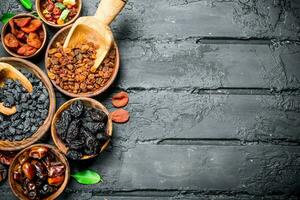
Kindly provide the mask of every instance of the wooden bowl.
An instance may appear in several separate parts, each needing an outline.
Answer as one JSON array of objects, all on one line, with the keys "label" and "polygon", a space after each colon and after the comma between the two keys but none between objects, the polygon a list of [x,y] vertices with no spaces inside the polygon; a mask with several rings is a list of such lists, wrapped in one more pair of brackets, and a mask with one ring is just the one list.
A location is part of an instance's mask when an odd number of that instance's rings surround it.
[{"label": "wooden bowl", "polygon": [[46,198],[43,199],[48,200],[53,200],[57,198],[65,189],[70,179],[70,167],[67,159],[66,158],[58,149],[51,145],[45,144],[35,144],[24,149],[17,154],[13,160],[9,168],[8,178],[10,187],[16,197],[23,200],[29,200],[22,192],[21,187],[13,178],[13,171],[18,161],[19,156],[33,147],[38,147],[43,146],[41,147],[46,147],[51,150],[51,151],[58,159],[60,161],[65,165],[65,177],[64,181],[58,190],[50,196]]},{"label": "wooden bowl", "polygon": [[82,0],[76,0],[76,2],[78,10],[77,14],[73,17],[73,19],[64,24],[60,25],[56,24],[54,24],[48,21],[44,16],[42,12],[43,12],[41,6],[41,2],[46,1],[48,0],[36,0],[35,2],[36,8],[36,12],[37,10],[38,15],[42,20],[44,22],[48,25],[55,28],[61,28],[69,25],[75,22],[76,20],[80,15],[80,14],[82,7]]},{"label": "wooden bowl", "polygon": [[[116,52],[115,64],[113,73],[109,80],[107,81],[105,85],[97,90],[92,92],[82,93],[77,94],[71,93],[63,89],[52,80],[51,81],[54,86],[61,92],[66,95],[72,97],[91,97],[96,96],[102,93],[111,86],[111,85],[115,79],[119,70],[120,59],[118,46],[117,45],[115,42],[113,48],[115,48]],[[49,49],[54,48],[54,45],[59,41],[65,41],[65,39],[72,25],[70,25],[68,26],[63,28],[56,33],[52,38],[47,47],[45,55],[45,64],[47,67],[48,63],[48,58],[47,60]],[[46,66],[47,74],[49,71]]]},{"label": "wooden bowl", "polygon": [[[56,129],[56,124],[57,122],[60,118],[62,112],[68,108],[74,102],[78,100],[81,100],[84,104],[92,107],[102,111],[106,113],[108,117],[108,121],[106,127],[106,134],[110,136],[112,136],[112,128],[113,130],[112,124],[112,120],[108,110],[99,102],[93,99],[84,97],[80,97],[78,98],[74,98],[64,103],[56,112],[52,121],[51,128],[51,132],[52,138],[55,144],[58,148],[61,151],[65,154],[67,154],[68,149],[65,145],[64,143],[57,134]],[[96,155],[84,155],[81,160],[84,160],[96,157],[99,154],[94,154]],[[108,145],[110,141],[110,138],[101,148],[100,153],[104,150],[105,150]]]},{"label": "wooden bowl", "polygon": [[37,66],[30,62],[23,59],[10,57],[2,57],[1,59],[0,57],[0,62],[4,62],[10,64],[18,69],[25,69],[30,72],[32,73],[41,80],[47,89],[49,95],[49,99],[50,101],[48,115],[44,122],[32,136],[27,138],[20,141],[16,141],[0,140],[0,150],[9,151],[15,151],[20,150],[29,146],[36,142],[44,136],[49,128],[55,111],[56,105],[55,93],[50,81],[43,71]]},{"label": "wooden bowl", "polygon": [[[10,29],[10,27],[8,23],[7,23],[2,26],[2,31],[1,36],[2,34],[1,41],[3,46],[6,51],[11,55],[18,58],[25,58],[23,59],[31,58],[38,55],[44,47],[46,43],[47,35],[47,31],[44,24],[42,22],[42,28],[44,32],[44,39],[42,43],[42,46],[33,54],[29,56],[23,56],[16,53],[7,47],[4,42],[4,37],[6,34]],[[29,17],[38,19],[37,17],[31,14],[27,13],[22,13],[17,15],[12,18],[13,19],[24,17]]]}]

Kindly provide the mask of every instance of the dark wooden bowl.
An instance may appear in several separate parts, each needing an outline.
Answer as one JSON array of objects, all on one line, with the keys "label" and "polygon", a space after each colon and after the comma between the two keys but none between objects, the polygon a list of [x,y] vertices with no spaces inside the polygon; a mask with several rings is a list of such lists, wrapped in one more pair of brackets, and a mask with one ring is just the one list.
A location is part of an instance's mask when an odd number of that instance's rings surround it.
[{"label": "dark wooden bowl", "polygon": [[23,154],[26,151],[33,147],[40,147],[40,146],[49,148],[56,157],[64,164],[66,168],[65,173],[65,177],[64,181],[58,190],[50,196],[42,200],[53,200],[57,198],[65,189],[70,179],[70,167],[67,159],[66,158],[58,149],[51,145],[45,144],[35,144],[24,149],[17,154],[10,165],[8,177],[10,187],[16,197],[23,200],[29,200],[22,192],[21,187],[13,178],[13,171],[18,161],[19,156]]},{"label": "dark wooden bowl", "polygon": [[[93,99],[84,97],[78,97],[80,98],[75,98],[68,101],[63,104],[56,112],[53,118],[51,126],[51,132],[52,138],[55,144],[58,148],[61,151],[65,154],[67,153],[68,149],[65,145],[64,143],[57,134],[56,129],[56,124],[61,115],[62,112],[68,108],[73,102],[77,100],[81,100],[83,103],[92,107],[100,110],[106,113],[108,117],[108,121],[106,127],[106,134],[110,136],[112,136],[112,128],[113,130],[112,124],[112,120],[108,110],[99,102]],[[96,157],[99,154],[94,154],[96,155],[84,155],[81,160],[84,160]],[[99,153],[106,149],[110,141],[109,139],[102,147]]]},{"label": "dark wooden bowl", "polygon": [[41,6],[41,2],[44,1],[48,1],[46,0],[36,0],[35,2],[36,8],[36,12],[37,10],[38,15],[42,20],[44,22],[48,25],[55,28],[61,28],[69,25],[75,22],[76,20],[80,15],[80,14],[82,7],[82,0],[76,0],[76,3],[78,8],[78,12],[74,17],[73,19],[66,23],[61,25],[54,24],[48,21],[44,16],[42,12]]},{"label": "dark wooden bowl", "polygon": [[[7,23],[5,24],[4,24],[2,28],[2,31],[1,36],[2,34],[1,41],[3,46],[6,51],[11,55],[18,58],[25,58],[23,59],[31,58],[38,55],[44,47],[46,43],[47,35],[47,31],[44,24],[42,22],[42,28],[44,32],[44,39],[42,43],[42,46],[33,54],[29,56],[23,56],[18,54],[14,52],[5,45],[4,41],[4,37],[8,31],[9,24]],[[37,17],[31,14],[27,13],[21,13],[23,14],[19,14],[13,17],[12,19],[24,17],[30,17],[38,19]]]},{"label": "dark wooden bowl", "polygon": [[10,64],[18,69],[25,69],[30,72],[32,73],[41,80],[47,89],[49,95],[49,99],[50,101],[48,115],[44,122],[32,136],[20,141],[16,141],[0,140],[0,150],[9,151],[15,151],[20,150],[31,145],[36,142],[44,136],[49,128],[55,111],[56,105],[55,93],[50,81],[43,71],[37,66],[30,62],[23,59],[10,57],[2,57],[1,59],[0,57],[0,62],[4,62]]},{"label": "dark wooden bowl", "polygon": [[[120,60],[119,51],[118,47],[116,43],[114,43],[114,47],[116,51],[115,65],[114,70],[112,75],[105,85],[97,90],[92,92],[82,93],[77,94],[71,93],[63,89],[52,80],[51,81],[54,86],[61,92],[66,95],[72,97],[91,97],[96,96],[102,93],[111,86],[111,85],[115,79],[119,70],[119,66]],[[72,25],[70,25],[68,26],[63,28],[56,33],[52,38],[48,45],[45,55],[45,64],[47,67],[48,63],[48,58],[47,60],[49,49],[54,48],[54,46],[59,40],[60,42],[64,41]],[[49,71],[46,66],[47,74]]]}]

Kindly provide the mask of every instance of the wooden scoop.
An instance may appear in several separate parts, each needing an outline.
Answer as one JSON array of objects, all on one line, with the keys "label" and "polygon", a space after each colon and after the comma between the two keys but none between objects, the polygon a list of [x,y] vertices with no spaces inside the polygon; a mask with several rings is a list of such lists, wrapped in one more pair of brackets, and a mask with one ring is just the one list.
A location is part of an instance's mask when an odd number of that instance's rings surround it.
[{"label": "wooden scoop", "polygon": [[[20,72],[15,68],[9,64],[1,62],[0,63],[0,86],[2,87],[4,83],[4,79],[6,78],[15,80],[19,80],[22,85],[30,92],[32,92],[33,88],[32,85],[28,79]],[[10,108],[5,107],[3,104],[3,102],[1,102],[0,105],[0,113],[2,113],[6,115],[11,115],[15,113],[16,113],[16,107],[14,106]]]},{"label": "wooden scoop", "polygon": [[69,47],[70,48],[74,48],[78,44],[82,43],[83,41],[87,41],[95,43],[98,46],[96,58],[92,71],[96,71],[106,56],[110,49],[114,41],[114,38],[111,30],[109,26],[114,19],[120,12],[126,4],[126,0],[101,0],[95,15],[93,16],[87,16],[78,18],[72,27],[67,36],[63,47],[65,48]]}]

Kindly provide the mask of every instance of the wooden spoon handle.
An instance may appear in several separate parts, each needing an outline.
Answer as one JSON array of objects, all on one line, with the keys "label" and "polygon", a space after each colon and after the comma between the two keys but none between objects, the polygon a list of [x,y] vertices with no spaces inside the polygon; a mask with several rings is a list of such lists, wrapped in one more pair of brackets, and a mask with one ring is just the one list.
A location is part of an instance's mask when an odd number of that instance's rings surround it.
[{"label": "wooden spoon handle", "polygon": [[95,18],[96,17],[101,20],[101,22],[107,25],[109,25],[115,18],[118,15],[125,5],[127,1],[128,0],[101,0],[101,1],[95,14]]}]

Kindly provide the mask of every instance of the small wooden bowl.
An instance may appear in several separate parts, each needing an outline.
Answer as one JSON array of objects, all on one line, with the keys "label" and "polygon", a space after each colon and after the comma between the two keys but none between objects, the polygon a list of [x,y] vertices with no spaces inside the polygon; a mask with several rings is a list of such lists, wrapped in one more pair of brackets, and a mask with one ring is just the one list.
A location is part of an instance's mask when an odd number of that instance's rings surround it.
[{"label": "small wooden bowl", "polygon": [[48,21],[44,16],[42,12],[43,12],[41,7],[42,5],[40,4],[44,1],[48,1],[46,0],[36,0],[35,2],[36,8],[36,12],[37,10],[38,15],[42,20],[44,22],[48,25],[55,28],[61,28],[69,25],[75,22],[75,21],[80,15],[82,7],[82,0],[76,0],[76,2],[78,10],[77,14],[73,17],[73,19],[64,24],[60,25],[56,24],[54,24]]},{"label": "small wooden bowl", "polygon": [[[11,55],[18,58],[22,58],[26,59],[31,58],[38,55],[44,47],[46,43],[47,35],[47,31],[44,24],[42,22],[42,28],[44,32],[44,39],[42,43],[42,46],[33,54],[29,56],[23,56],[18,54],[14,52],[5,45],[4,41],[4,37],[8,31],[8,28],[10,31],[10,27],[8,23],[7,23],[2,27],[2,31],[1,36],[2,34],[1,41],[3,46],[6,51]],[[38,19],[37,17],[31,14],[27,13],[22,13],[17,15],[12,18],[13,19],[24,17],[29,17]]]},{"label": "small wooden bowl", "polygon": [[37,66],[30,62],[23,59],[10,57],[2,57],[1,59],[0,57],[0,62],[4,62],[10,64],[18,69],[25,69],[30,72],[32,73],[41,80],[47,89],[49,95],[49,99],[50,101],[48,115],[44,122],[32,136],[27,138],[20,141],[16,141],[0,140],[0,150],[9,151],[15,151],[20,150],[29,146],[36,142],[44,136],[48,130],[51,124],[51,121],[53,117],[55,111],[56,105],[55,93],[50,81],[43,71]]},{"label": "small wooden bowl", "polygon": [[[71,93],[63,89],[52,80],[50,79],[52,83],[59,91],[68,96],[73,97],[91,97],[96,96],[102,93],[111,86],[115,79],[119,70],[120,58],[119,51],[118,47],[116,43],[114,43],[114,47],[116,51],[116,55],[115,62],[114,70],[112,75],[105,85],[97,90],[92,92],[82,93],[77,94]],[[54,48],[54,46],[56,43],[57,42],[61,41],[59,42],[65,41],[65,39],[72,25],[70,25],[68,26],[63,28],[56,33],[52,38],[47,47],[45,55],[45,66],[49,65],[48,64],[48,58],[47,60],[49,49]],[[50,71],[46,68],[47,73]]]},{"label": "small wooden bowl", "polygon": [[8,178],[10,187],[16,197],[23,200],[29,200],[22,192],[21,187],[13,178],[13,171],[18,161],[19,156],[33,147],[41,147],[39,146],[46,147],[53,152],[52,153],[65,165],[65,177],[64,181],[58,190],[50,196],[46,198],[43,199],[46,200],[53,200],[57,198],[65,189],[70,179],[70,167],[67,159],[66,158],[58,149],[51,145],[45,144],[35,144],[24,149],[17,154],[13,160],[9,168]]},{"label": "small wooden bowl", "polygon": [[[81,100],[84,104],[100,110],[106,113],[108,117],[108,121],[106,127],[106,134],[110,136],[112,136],[112,128],[113,130],[112,124],[112,120],[108,110],[99,102],[93,99],[84,97],[80,97],[78,98],[74,98],[64,103],[56,112],[53,118],[51,126],[51,132],[52,138],[55,144],[58,148],[61,151],[65,154],[67,154],[68,149],[65,145],[64,143],[57,134],[56,129],[56,124],[57,122],[60,118],[62,112],[68,108],[74,102],[78,100]],[[84,160],[96,157],[99,154],[94,154],[96,155],[84,155],[81,160]],[[100,153],[104,150],[105,150],[108,145],[110,141],[110,138],[101,148]]]}]

